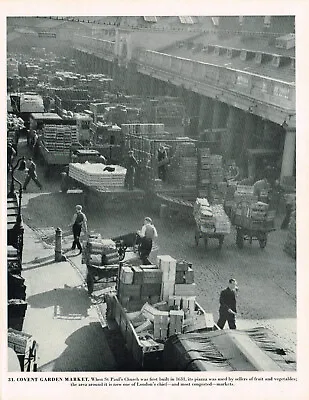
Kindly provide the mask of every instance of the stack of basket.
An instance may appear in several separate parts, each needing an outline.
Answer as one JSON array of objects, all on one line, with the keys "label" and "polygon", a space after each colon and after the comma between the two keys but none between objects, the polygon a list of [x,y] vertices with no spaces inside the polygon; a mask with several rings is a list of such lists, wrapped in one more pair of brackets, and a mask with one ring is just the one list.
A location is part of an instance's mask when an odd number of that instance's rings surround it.
[{"label": "stack of basket", "polygon": [[284,250],[291,256],[296,259],[296,210],[291,213],[291,215],[290,220],[288,228],[288,233],[286,241],[284,246]]}]

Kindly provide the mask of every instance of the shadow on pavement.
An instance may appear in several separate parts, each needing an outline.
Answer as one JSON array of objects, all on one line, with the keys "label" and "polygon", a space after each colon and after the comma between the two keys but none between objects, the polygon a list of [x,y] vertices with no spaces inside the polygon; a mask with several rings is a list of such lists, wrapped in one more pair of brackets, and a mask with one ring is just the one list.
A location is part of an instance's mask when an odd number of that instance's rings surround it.
[{"label": "shadow on pavement", "polygon": [[46,292],[30,296],[27,300],[29,304],[32,308],[47,308],[53,306],[54,308],[54,318],[69,319],[80,319],[84,318],[88,316],[88,310],[91,305],[91,301],[87,293],[84,288],[78,287],[65,287],[63,288],[57,288],[53,290]]},{"label": "shadow on pavement", "polygon": [[[109,348],[109,345],[99,322],[94,322],[77,330],[67,338],[66,343],[67,347],[63,353],[53,362],[52,371],[62,372],[63,371],[71,372],[76,371],[115,371],[117,368],[113,355]],[[44,365],[41,370],[44,370]]]}]

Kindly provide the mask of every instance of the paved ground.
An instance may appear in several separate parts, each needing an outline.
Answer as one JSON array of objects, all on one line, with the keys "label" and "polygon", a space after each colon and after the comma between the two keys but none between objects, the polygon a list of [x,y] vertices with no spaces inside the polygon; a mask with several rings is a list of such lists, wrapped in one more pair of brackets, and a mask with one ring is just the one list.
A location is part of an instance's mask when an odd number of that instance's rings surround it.
[{"label": "paved ground", "polygon": [[[54,258],[54,247],[44,243],[32,229],[25,225],[25,233],[24,237],[25,249],[23,256],[23,274],[27,287],[27,298],[28,306],[23,327],[24,331],[32,335],[39,345],[38,352],[38,372],[86,371],[117,371],[135,369],[124,347],[120,333],[114,330],[109,330],[105,321],[99,321],[97,310],[99,304],[88,296],[84,283],[81,263],[79,270],[70,261],[55,263]],[[104,308],[104,304],[99,305]]]},{"label": "paved ground", "polygon": [[[147,207],[139,203],[131,203],[124,206],[114,203],[103,206],[99,201],[94,200],[84,209],[88,218],[90,230],[99,232],[105,237],[111,237],[137,230],[141,226],[144,216],[150,214],[153,218],[159,234],[158,243],[160,254],[169,254],[178,259],[183,258],[192,262],[195,274],[195,280],[197,284],[198,300],[205,309],[217,318],[219,292],[226,286],[228,279],[232,276],[238,280],[239,285],[238,306],[239,311],[238,328],[244,328],[259,325],[269,327],[280,339],[283,346],[295,350],[296,342],[296,263],[282,250],[287,232],[279,230],[270,234],[267,247],[262,251],[256,243],[248,244],[241,250],[236,248],[234,231],[227,237],[222,250],[218,251],[216,241],[210,241],[208,251],[204,247],[202,241],[197,248],[194,243],[194,226],[190,222],[183,220],[164,221],[160,219],[158,213],[151,213]],[[39,176],[45,186],[41,192],[34,183],[30,183],[29,188],[23,199],[23,215],[26,223],[43,236],[48,243],[53,231],[58,226],[62,228],[65,236],[69,235],[68,225],[71,219],[75,204],[82,202],[81,192],[63,194],[59,192],[59,181],[56,176],[47,181],[43,179],[41,166],[39,169]],[[279,227],[280,216],[277,223]]]}]

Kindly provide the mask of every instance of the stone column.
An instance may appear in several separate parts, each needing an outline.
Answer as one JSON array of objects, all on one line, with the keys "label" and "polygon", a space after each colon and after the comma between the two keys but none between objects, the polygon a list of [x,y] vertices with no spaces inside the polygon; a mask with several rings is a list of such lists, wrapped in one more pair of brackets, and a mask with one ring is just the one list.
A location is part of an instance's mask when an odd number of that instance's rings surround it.
[{"label": "stone column", "polygon": [[211,129],[212,127],[213,110],[214,106],[213,100],[211,98],[203,96],[201,99],[201,102],[199,112],[199,131],[203,131],[205,129]]},{"label": "stone column", "polygon": [[280,181],[282,181],[283,177],[288,176],[293,176],[294,168],[295,157],[296,141],[296,129],[294,128],[287,128],[286,131],[285,136],[285,140],[281,168]]},{"label": "stone column", "polygon": [[229,109],[229,114],[227,120],[227,127],[226,131],[221,137],[221,142],[222,152],[223,158],[225,162],[229,160],[234,156],[233,151],[237,128],[238,130],[239,119],[239,115],[238,110],[234,107],[231,106]]},{"label": "stone column", "polygon": [[222,104],[222,103],[217,100],[214,100],[213,112],[212,121],[212,129],[216,129],[224,127],[222,115],[223,114],[222,109],[223,109]]}]

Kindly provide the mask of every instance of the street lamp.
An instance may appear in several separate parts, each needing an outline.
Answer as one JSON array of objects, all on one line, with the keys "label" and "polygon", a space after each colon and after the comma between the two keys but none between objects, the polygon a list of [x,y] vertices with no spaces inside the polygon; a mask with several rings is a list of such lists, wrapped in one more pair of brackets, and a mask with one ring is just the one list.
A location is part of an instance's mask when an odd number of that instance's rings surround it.
[{"label": "street lamp", "polygon": [[12,227],[11,237],[16,246],[20,258],[20,262],[22,262],[23,238],[24,229],[23,226],[21,213],[22,193],[22,184],[19,180],[15,178],[14,173],[16,169],[21,171],[25,170],[26,166],[25,157],[23,157],[18,160],[16,164],[11,170],[11,178],[12,176],[8,197],[13,198],[15,197],[15,191],[14,182],[18,182],[19,186],[18,215],[17,213],[16,222],[13,228]]}]

